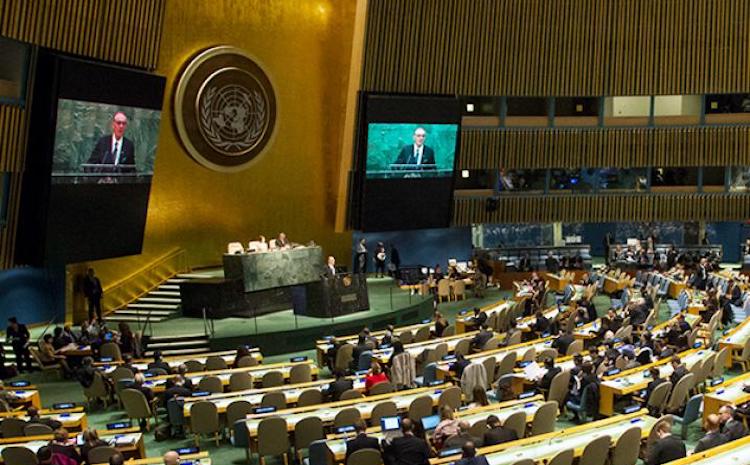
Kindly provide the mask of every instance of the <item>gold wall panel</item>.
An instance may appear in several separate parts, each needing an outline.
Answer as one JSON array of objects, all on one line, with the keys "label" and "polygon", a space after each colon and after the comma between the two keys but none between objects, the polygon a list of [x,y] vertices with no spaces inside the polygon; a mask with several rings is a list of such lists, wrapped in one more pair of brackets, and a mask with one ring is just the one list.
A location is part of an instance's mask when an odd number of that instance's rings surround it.
[{"label": "gold wall panel", "polygon": [[461,148],[457,166],[461,169],[497,169],[583,167],[705,166],[750,166],[750,127],[734,126],[720,127],[573,129],[557,129],[499,130],[495,129],[463,130],[461,134]]},{"label": "gold wall panel", "polygon": [[17,40],[83,56],[150,69],[156,68],[161,34],[161,28],[166,0],[0,0],[0,35]]},{"label": "gold wall panel", "polygon": [[[349,261],[352,233],[335,234],[334,229],[346,95],[356,3],[327,0],[283,0],[270,2],[266,0],[169,0],[166,4],[160,55],[156,72],[168,78],[142,255],[92,263],[105,286],[141,268],[175,247],[186,250],[188,263],[192,268],[221,264],[221,256],[230,241],[249,241],[261,233],[271,238],[283,230],[293,241],[304,242],[314,240],[343,264]],[[278,111],[276,134],[265,150],[248,169],[237,173],[220,173],[205,168],[191,159],[179,142],[172,120],[171,98],[181,67],[198,51],[217,44],[235,45],[253,55],[269,76],[276,92]]]},{"label": "gold wall panel", "polygon": [[486,198],[455,198],[454,203],[453,224],[457,226],[466,226],[477,223],[520,223],[581,222],[643,221],[745,221],[750,210],[750,196],[729,194],[653,194],[655,195],[605,196],[570,195],[566,196],[514,197],[499,198],[497,211],[486,211]]},{"label": "gold wall panel", "polygon": [[371,0],[368,14],[365,61],[361,87],[367,91],[487,95],[564,96],[746,92],[750,86],[750,8],[747,0]]}]

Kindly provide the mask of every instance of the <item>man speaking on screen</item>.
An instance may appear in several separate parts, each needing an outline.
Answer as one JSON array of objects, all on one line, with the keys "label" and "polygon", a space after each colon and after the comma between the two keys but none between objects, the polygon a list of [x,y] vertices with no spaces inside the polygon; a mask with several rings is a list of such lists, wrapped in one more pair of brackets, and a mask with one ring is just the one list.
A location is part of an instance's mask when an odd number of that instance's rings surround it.
[{"label": "man speaking on screen", "polygon": [[135,151],[133,142],[124,136],[128,122],[127,116],[122,112],[118,111],[113,115],[112,122],[112,134],[101,137],[94,148],[87,162],[88,164],[111,165],[111,166],[103,166],[99,171],[105,173],[118,173],[135,172]]},{"label": "man speaking on screen", "polygon": [[[424,144],[426,136],[426,131],[421,127],[417,127],[413,134],[413,144],[405,145],[401,150],[395,162],[399,169],[436,169],[434,150]],[[414,165],[412,166],[404,166],[406,165]]]}]

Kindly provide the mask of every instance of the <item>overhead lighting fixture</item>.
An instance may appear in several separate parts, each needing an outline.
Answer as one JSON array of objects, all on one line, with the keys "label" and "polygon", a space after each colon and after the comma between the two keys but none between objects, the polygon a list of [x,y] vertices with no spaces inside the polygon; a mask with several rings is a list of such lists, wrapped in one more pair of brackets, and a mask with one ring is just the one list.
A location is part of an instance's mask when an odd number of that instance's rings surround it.
[{"label": "overhead lighting fixture", "polygon": [[474,104],[472,103],[468,103],[466,106],[466,110],[469,114],[470,113],[474,112]]},{"label": "overhead lighting fixture", "polygon": [[466,179],[467,178],[471,177],[470,176],[469,170],[462,170],[461,173],[461,177]]}]

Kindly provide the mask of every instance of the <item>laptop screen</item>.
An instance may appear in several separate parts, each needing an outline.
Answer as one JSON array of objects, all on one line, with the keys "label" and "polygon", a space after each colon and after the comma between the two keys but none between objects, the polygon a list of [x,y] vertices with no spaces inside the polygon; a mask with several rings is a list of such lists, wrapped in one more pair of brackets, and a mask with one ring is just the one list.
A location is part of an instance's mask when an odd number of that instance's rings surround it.
[{"label": "laptop screen", "polygon": [[421,420],[424,431],[430,431],[436,428],[440,421],[440,415],[432,415],[428,416],[422,418]]},{"label": "laptop screen", "polygon": [[399,430],[401,426],[401,418],[398,416],[390,416],[386,417],[381,417],[381,431],[390,431]]}]

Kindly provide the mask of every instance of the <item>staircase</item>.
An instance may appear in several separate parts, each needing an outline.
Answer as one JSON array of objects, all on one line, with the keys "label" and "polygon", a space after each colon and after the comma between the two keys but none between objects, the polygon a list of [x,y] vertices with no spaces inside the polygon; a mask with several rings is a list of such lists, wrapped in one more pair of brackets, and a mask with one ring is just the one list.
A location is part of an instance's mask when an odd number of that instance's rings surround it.
[{"label": "staircase", "polygon": [[183,273],[167,279],[146,294],[106,315],[106,321],[117,323],[121,322],[132,323],[138,322],[142,323],[149,319],[152,323],[160,322],[179,315],[181,306],[181,301],[179,289],[179,284],[192,279],[206,277],[199,274]]},{"label": "staircase", "polygon": [[148,339],[144,355],[147,359],[153,357],[154,351],[159,350],[165,356],[190,355],[188,354],[204,353],[210,351],[210,342],[209,337],[205,334],[186,334],[188,335],[170,336],[153,336]]}]

